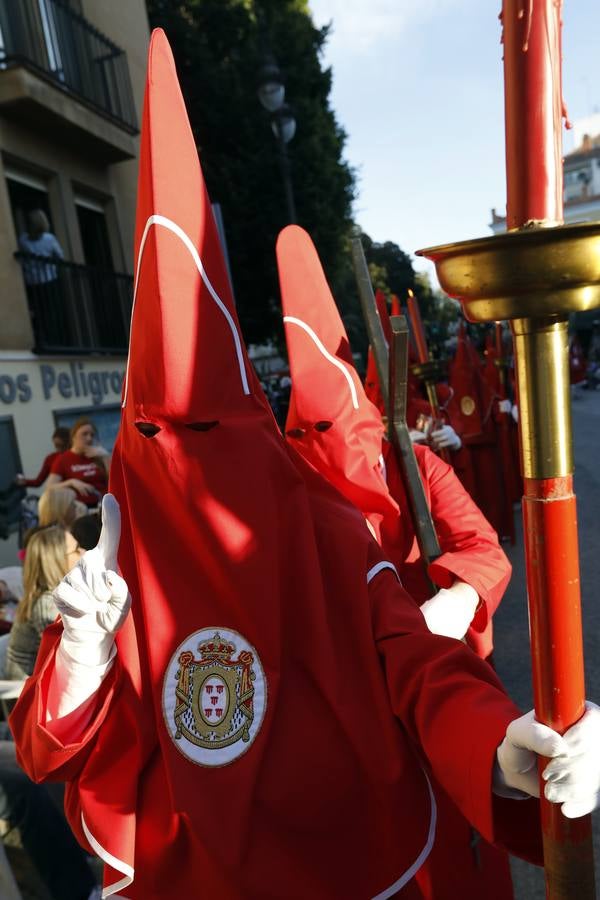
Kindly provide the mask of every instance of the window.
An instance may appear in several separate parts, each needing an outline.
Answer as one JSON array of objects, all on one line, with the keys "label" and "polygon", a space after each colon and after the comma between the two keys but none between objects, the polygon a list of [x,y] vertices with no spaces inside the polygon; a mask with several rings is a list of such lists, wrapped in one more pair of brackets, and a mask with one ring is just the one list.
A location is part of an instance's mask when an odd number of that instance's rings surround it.
[{"label": "window", "polygon": [[98,438],[101,445],[110,452],[112,451],[120,424],[121,416],[121,408],[117,405],[112,405],[99,408],[93,406],[57,411],[53,413],[55,425],[69,428],[80,418],[84,416],[89,417],[94,424],[98,432]]},{"label": "window", "polygon": [[13,420],[11,417],[0,417],[0,538],[6,539],[12,531],[18,530],[20,518],[20,501],[24,490],[16,487],[14,481],[16,475],[22,471],[20,457],[17,444]]},{"label": "window", "polygon": [[14,481],[16,475],[22,471],[21,464],[12,416],[0,417],[0,490],[6,490]]},{"label": "window", "polygon": [[108,271],[113,271],[113,262],[108,229],[103,205],[93,199],[76,195],[75,202],[84,256],[86,265],[102,268]]}]

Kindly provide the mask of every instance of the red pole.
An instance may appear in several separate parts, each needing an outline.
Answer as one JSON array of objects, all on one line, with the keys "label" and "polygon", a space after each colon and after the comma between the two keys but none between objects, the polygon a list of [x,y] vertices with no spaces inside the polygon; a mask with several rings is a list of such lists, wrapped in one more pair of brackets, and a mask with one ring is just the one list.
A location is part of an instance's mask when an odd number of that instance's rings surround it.
[{"label": "red pole", "polygon": [[[584,709],[584,682],[576,510],[572,485],[571,440],[568,374],[567,323],[558,318],[549,320],[515,319],[514,328],[524,485],[523,513],[532,652],[534,700],[537,719],[562,733],[582,716]],[[509,230],[535,224],[552,225],[562,222],[562,139],[561,22],[562,0],[503,0],[507,192],[507,221]],[[595,898],[590,815],[570,821],[561,814],[560,808],[541,799],[547,898]]]}]

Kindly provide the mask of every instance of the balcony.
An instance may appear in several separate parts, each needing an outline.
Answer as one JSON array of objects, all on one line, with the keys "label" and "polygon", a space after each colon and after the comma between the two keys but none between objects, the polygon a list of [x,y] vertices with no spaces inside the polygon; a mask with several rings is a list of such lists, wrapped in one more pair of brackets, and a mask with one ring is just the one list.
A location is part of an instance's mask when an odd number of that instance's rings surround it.
[{"label": "balcony", "polygon": [[126,54],[61,0],[0,0],[0,112],[38,128],[60,129],[62,143],[69,143],[107,164],[134,157],[137,122]]},{"label": "balcony", "polygon": [[79,354],[100,353],[121,355],[127,352],[133,289],[133,276],[108,271],[94,267],[19,252],[15,255],[22,269],[35,338],[34,353]]}]

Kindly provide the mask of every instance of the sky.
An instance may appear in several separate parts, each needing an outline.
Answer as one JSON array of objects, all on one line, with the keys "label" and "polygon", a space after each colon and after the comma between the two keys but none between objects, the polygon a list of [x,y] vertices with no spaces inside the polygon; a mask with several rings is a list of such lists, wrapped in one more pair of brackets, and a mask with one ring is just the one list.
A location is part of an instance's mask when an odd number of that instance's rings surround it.
[{"label": "sky", "polygon": [[[348,134],[345,156],[358,174],[358,194],[355,205],[355,220],[376,241],[392,240],[412,255],[417,248],[492,234],[489,228],[492,206],[504,215],[506,199],[504,150],[503,91],[499,13],[501,0],[308,0],[316,25],[333,24],[323,63],[334,70],[331,102],[339,123]],[[600,110],[600,0],[564,0],[563,69],[564,95],[571,121]],[[431,264],[415,259],[415,267],[434,273]],[[569,133],[565,131],[564,146],[566,153],[572,146]]]}]

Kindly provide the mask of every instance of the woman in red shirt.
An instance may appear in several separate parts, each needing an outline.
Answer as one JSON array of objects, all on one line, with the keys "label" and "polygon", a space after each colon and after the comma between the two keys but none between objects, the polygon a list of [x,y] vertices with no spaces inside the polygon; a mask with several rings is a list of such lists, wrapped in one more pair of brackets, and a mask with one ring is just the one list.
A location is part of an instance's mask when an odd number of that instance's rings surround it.
[{"label": "woman in red shirt", "polygon": [[107,490],[110,458],[106,449],[96,443],[97,431],[92,421],[85,416],[76,421],[71,430],[71,444],[70,449],[61,454],[53,463],[47,484],[47,489],[51,490],[57,486],[74,488],[78,499],[88,507],[96,507]]}]

